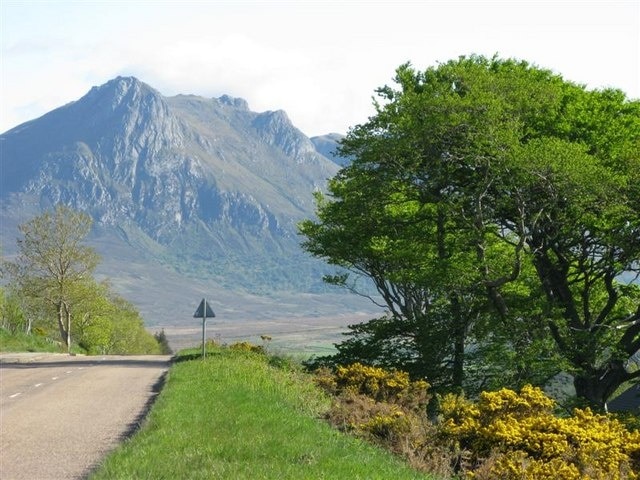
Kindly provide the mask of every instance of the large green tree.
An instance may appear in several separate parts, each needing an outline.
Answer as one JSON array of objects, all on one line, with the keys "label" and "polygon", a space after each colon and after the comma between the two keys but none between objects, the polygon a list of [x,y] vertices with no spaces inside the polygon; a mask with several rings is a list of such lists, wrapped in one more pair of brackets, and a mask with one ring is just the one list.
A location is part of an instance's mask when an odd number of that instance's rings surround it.
[{"label": "large green tree", "polygon": [[12,280],[21,294],[54,308],[61,340],[69,351],[71,344],[72,313],[80,297],[77,292],[85,286],[93,282],[93,273],[100,257],[93,249],[83,244],[90,231],[92,222],[87,214],[73,210],[60,204],[54,210],[46,212],[21,225],[19,229],[22,235],[18,240],[19,253],[15,262],[8,265]]},{"label": "large green tree", "polygon": [[[628,100],[620,91],[610,90],[592,92],[525,62],[474,57],[458,59],[419,73],[408,65],[398,68],[395,87],[380,88],[376,114],[367,123],[353,128],[342,145],[342,152],[355,160],[330,183],[330,198],[319,201],[318,220],[302,223],[306,249],[313,254],[372,279],[396,324],[415,325],[432,332],[440,326],[449,334],[441,344],[429,338],[422,348],[435,349],[444,345],[442,360],[452,361],[452,385],[460,385],[465,371],[465,353],[498,342],[510,349],[547,357],[550,341],[564,361],[556,366],[572,371],[578,396],[600,406],[620,384],[640,375],[628,368],[628,360],[640,347],[640,304],[636,287],[619,281],[622,273],[638,271],[640,254],[639,162],[640,138],[639,103]],[[412,345],[419,345],[416,327],[411,328]]]}]

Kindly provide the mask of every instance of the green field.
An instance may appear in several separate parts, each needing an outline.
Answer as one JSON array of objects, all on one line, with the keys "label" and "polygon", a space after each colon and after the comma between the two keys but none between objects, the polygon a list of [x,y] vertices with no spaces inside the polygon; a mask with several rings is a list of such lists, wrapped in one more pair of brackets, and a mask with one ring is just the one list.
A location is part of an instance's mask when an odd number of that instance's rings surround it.
[{"label": "green field", "polygon": [[300,372],[289,363],[268,356],[217,348],[209,352],[206,361],[197,358],[197,351],[183,351],[169,373],[166,384],[142,428],[111,455],[90,478],[97,479],[298,479],[420,479],[431,478],[412,470],[391,454],[334,430],[319,418],[328,406],[328,401],[313,385],[308,376]]}]

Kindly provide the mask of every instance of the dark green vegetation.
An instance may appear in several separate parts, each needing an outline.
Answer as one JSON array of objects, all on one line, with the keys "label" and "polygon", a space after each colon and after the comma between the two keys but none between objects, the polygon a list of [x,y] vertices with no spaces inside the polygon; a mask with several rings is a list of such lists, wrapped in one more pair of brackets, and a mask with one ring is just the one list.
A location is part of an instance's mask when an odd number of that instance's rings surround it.
[{"label": "dark green vegetation", "polygon": [[579,400],[600,408],[622,384],[640,379],[640,370],[633,364],[640,348],[640,287],[621,278],[635,278],[640,269],[640,102],[628,100],[620,90],[589,91],[550,72],[519,61],[474,57],[457,59],[419,73],[408,64],[398,68],[394,85],[378,89],[377,113],[367,123],[354,127],[342,143],[341,154],[354,160],[331,180],[328,195],[317,194],[317,221],[307,220],[301,225],[306,251],[350,272],[327,280],[358,291],[361,276],[373,284],[388,315],[351,328],[350,338],[338,346],[339,353],[318,363],[347,363],[358,361],[406,370],[415,378],[426,378],[437,391],[463,391],[474,394],[486,388],[521,386],[529,381],[540,386],[561,371],[571,373]]},{"label": "dark green vegetation", "polygon": [[166,384],[142,429],[111,455],[91,478],[95,479],[122,479],[137,478],[174,479],[178,478],[203,479],[401,479],[428,478],[411,470],[401,462],[383,451],[340,433],[317,418],[329,408],[329,402],[305,375],[296,370],[289,362],[250,351],[246,344],[239,344],[239,348],[210,348],[205,361],[201,360],[197,349],[181,352],[169,373]]},{"label": "dark green vegetation", "polygon": [[[131,304],[114,293],[106,282],[98,283],[92,275],[100,259],[93,249],[82,244],[91,227],[91,219],[86,214],[72,210],[64,206],[58,206],[55,210],[41,214],[19,227],[23,237],[18,240],[19,255],[14,262],[3,262],[3,268],[10,280],[7,295],[3,288],[0,292],[0,305],[1,323],[6,339],[0,348],[4,350],[17,349],[22,341],[26,341],[25,349],[34,349],[42,342],[29,340],[29,336],[43,340],[47,350],[61,346],[68,352],[72,352],[72,337],[81,351],[93,354],[160,353],[160,338],[156,338],[145,330],[142,318]],[[9,341],[10,333],[16,338]]]}]

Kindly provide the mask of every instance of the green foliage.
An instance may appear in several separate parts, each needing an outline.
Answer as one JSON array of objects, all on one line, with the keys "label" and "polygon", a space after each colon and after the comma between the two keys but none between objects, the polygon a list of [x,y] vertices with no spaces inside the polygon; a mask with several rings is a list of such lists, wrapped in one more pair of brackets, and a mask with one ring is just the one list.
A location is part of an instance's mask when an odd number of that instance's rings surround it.
[{"label": "green foliage", "polygon": [[[88,296],[77,302],[77,314],[80,318],[74,323],[78,347],[73,350],[91,354],[146,354],[171,353],[160,350],[162,345],[157,337],[146,330],[139,314],[132,305],[116,295],[105,285],[93,285],[101,290],[100,295]],[[57,333],[50,323],[37,321],[29,335],[20,330],[4,329],[2,349],[6,351],[60,351],[61,342],[53,340]]]},{"label": "green foliage", "polygon": [[427,378],[434,385],[439,386],[446,385],[451,377],[451,366],[444,360],[451,355],[451,345],[447,342],[450,335],[449,322],[444,318],[438,318],[433,313],[429,323],[420,321],[420,319],[405,319],[394,316],[388,316],[349,326],[349,331],[344,334],[349,338],[336,345],[337,353],[329,356],[312,358],[304,363],[311,371],[321,366],[336,367],[357,362],[389,369],[395,369],[407,371],[413,379]]},{"label": "green foliage", "polygon": [[55,209],[44,213],[19,226],[22,237],[17,240],[19,253],[16,263],[5,263],[15,289],[32,302],[39,303],[55,309],[61,339],[69,349],[71,345],[71,320],[75,305],[74,291],[91,279],[99,258],[93,249],[82,244],[91,229],[92,220],[87,214],[75,211],[63,205],[58,205]]},{"label": "green foliage", "polygon": [[78,344],[90,354],[105,354],[109,353],[109,345],[114,332],[114,326],[112,321],[108,318],[100,316],[93,319],[89,324],[84,327]]},{"label": "green foliage", "polygon": [[[357,291],[357,276],[369,278],[389,313],[386,318],[352,329],[352,338],[339,348],[341,360],[367,358],[377,364],[403,365],[411,372],[430,373],[434,389],[477,389],[496,382],[496,373],[507,368],[506,385],[541,382],[560,369],[571,369],[578,395],[599,408],[619,385],[640,375],[626,370],[625,361],[640,349],[640,302],[632,287],[619,283],[621,273],[638,272],[640,253],[640,103],[615,90],[588,91],[551,72],[519,61],[474,56],[461,58],[418,72],[407,63],[396,70],[396,86],[379,88],[375,114],[367,123],[354,127],[342,143],[340,154],[354,159],[330,181],[328,196],[317,195],[317,220],[300,224],[306,251],[348,271],[330,280]],[[383,358],[393,349],[402,352],[390,361]],[[511,359],[520,359],[516,368],[509,367]]]},{"label": "green foliage", "polygon": [[0,288],[0,324],[1,328],[13,333],[21,332],[28,333],[30,327],[30,323],[27,318],[18,298],[16,294],[12,292],[7,295],[4,288]]},{"label": "green foliage", "polygon": [[150,332],[145,329],[143,320],[138,312],[133,305],[121,297],[114,295],[111,300],[113,302],[114,310],[112,321],[113,328],[107,353],[112,354],[156,354],[160,353],[160,346],[155,337]]},{"label": "green foliage", "polygon": [[[113,293],[106,282],[98,283],[93,279],[93,272],[98,262],[98,257],[94,250],[82,244],[91,227],[91,217],[59,204],[54,210],[40,215],[19,227],[24,237],[18,240],[19,254],[17,261],[4,263],[11,280],[9,296],[2,295],[2,326],[14,331],[22,330],[28,333],[32,326],[36,326],[48,335],[53,335],[56,327],[64,344],[70,349],[72,334],[82,350],[90,354],[135,354],[160,353],[160,347],[153,335],[146,331],[139,314],[132,305]],[[57,323],[53,326],[49,318],[57,318]]]}]

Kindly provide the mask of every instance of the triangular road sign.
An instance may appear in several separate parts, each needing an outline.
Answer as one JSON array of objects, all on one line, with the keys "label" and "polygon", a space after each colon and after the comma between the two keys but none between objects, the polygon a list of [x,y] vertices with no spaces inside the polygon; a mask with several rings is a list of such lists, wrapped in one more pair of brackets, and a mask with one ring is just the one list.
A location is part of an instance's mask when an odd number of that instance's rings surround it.
[{"label": "triangular road sign", "polygon": [[[211,308],[208,302],[204,299],[203,298],[198,308],[194,314],[194,318],[214,318],[215,314]],[[206,307],[206,316],[205,313],[205,305]]]}]

